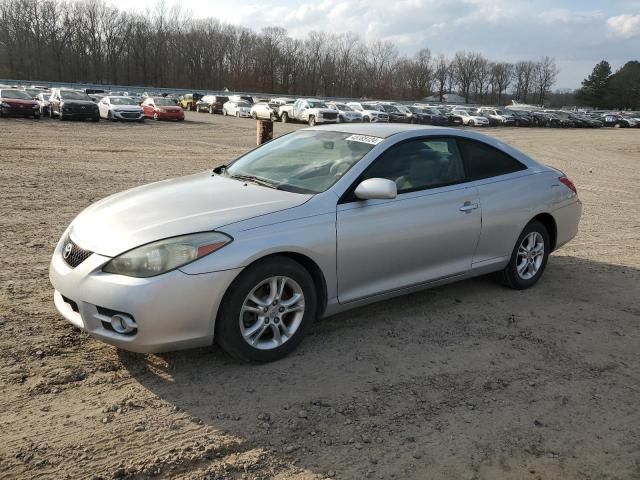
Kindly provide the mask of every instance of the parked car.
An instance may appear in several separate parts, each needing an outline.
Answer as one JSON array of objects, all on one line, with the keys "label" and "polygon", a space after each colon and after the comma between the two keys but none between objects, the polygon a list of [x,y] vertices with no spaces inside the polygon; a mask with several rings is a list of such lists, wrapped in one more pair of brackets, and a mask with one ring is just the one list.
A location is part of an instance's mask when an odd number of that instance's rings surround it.
[{"label": "parked car", "polygon": [[[416,105],[416,106],[423,114],[427,116],[428,124],[439,126],[446,126],[451,125],[448,116],[443,113],[435,108],[432,107]],[[461,124],[461,118],[460,121]]]},{"label": "parked car", "polygon": [[363,114],[344,103],[336,102],[328,102],[327,107],[338,112],[337,123],[344,123],[363,122]]},{"label": "parked car", "polygon": [[612,113],[608,113],[602,116],[602,120],[605,127],[628,128],[635,127],[637,124],[633,119],[625,117],[621,115]]},{"label": "parked car", "polygon": [[281,136],[212,171],[138,187],[100,200],[81,212],[63,233],[54,251],[49,270],[57,311],[74,325],[105,342],[126,350],[153,352],[211,345],[214,340],[230,354],[245,361],[273,361],[293,351],[316,319],[403,294],[492,272],[505,286],[522,291],[538,283],[553,252],[577,234],[582,207],[575,186],[562,172],[544,165],[496,139],[468,131],[397,125],[344,124],[300,130]]},{"label": "parked car", "polygon": [[532,125],[532,120],[528,112],[522,111],[510,110],[509,112],[514,118],[514,122],[515,126],[520,127],[528,127]]},{"label": "parked car", "polygon": [[252,105],[250,109],[250,116],[254,119],[259,119],[275,121],[279,120],[278,110],[279,112],[279,105],[274,103],[264,102],[259,102]]},{"label": "parked car", "polygon": [[42,92],[38,93],[34,99],[38,104],[41,117],[42,116],[49,116],[49,104],[50,92]]},{"label": "parked car", "polygon": [[185,94],[178,97],[178,103],[184,110],[195,111],[196,109],[196,104],[204,95],[197,93],[191,93],[189,94]]},{"label": "parked car", "polygon": [[230,99],[226,96],[214,95],[208,95],[199,100],[196,104],[196,111],[203,111],[207,112],[211,114],[217,113],[221,114],[223,105]]},{"label": "parked car", "polygon": [[298,99],[291,105],[288,104],[281,106],[279,112],[281,120],[285,123],[290,120],[308,123],[311,126],[322,123],[337,123],[338,112],[329,108],[323,101],[315,99]]},{"label": "parked car", "polygon": [[0,117],[18,116],[27,118],[31,117],[35,119],[40,119],[40,112],[39,105],[26,91],[10,88],[0,88]]},{"label": "parked car", "polygon": [[176,103],[175,99],[159,96],[161,97],[149,97],[144,100],[141,105],[145,118],[152,118],[157,121],[160,120],[171,120],[184,121],[185,117],[183,108],[178,104]]},{"label": "parked car", "polygon": [[389,123],[389,115],[385,112],[380,110],[376,105],[372,103],[354,102],[348,102],[346,105],[359,112],[362,113],[363,118],[363,122],[368,123]]},{"label": "parked car", "polygon": [[98,107],[87,94],[82,91],[59,89],[54,89],[49,100],[49,113],[51,118],[56,116],[62,121],[66,120],[77,119],[81,120],[90,119],[95,122],[98,122],[100,118]]},{"label": "parked car", "polygon": [[255,103],[255,99],[253,96],[245,95],[229,95],[229,100],[236,102],[245,102],[251,105]]},{"label": "parked car", "polygon": [[101,117],[113,121],[133,121],[144,122],[144,115],[143,108],[137,104],[134,100],[129,97],[123,96],[104,96],[98,103],[99,112]]},{"label": "parked car", "polygon": [[234,116],[238,118],[250,118],[251,104],[243,100],[228,100],[223,106],[222,114],[225,116],[229,115]]},{"label": "parked car", "polygon": [[474,114],[485,118],[489,121],[489,126],[493,127],[502,125],[502,121],[497,118],[485,112],[477,112]]},{"label": "parked car", "polygon": [[268,102],[271,103],[276,104],[280,106],[283,105],[289,104],[293,104],[296,100],[294,98],[282,97],[276,97],[278,98],[273,98]]},{"label": "parked car", "polygon": [[412,113],[412,118],[411,123],[422,124],[431,124],[431,115],[427,114],[419,107],[413,106],[402,105],[403,108],[407,110]]},{"label": "parked car", "polygon": [[461,117],[462,121],[464,125],[472,127],[477,126],[489,126],[490,124],[488,119],[482,116],[477,115],[473,114],[466,110],[455,108],[452,112]]},{"label": "parked car", "polygon": [[480,107],[477,111],[478,114],[482,115],[491,120],[497,121],[497,125],[511,126],[515,126],[515,119],[513,115],[509,112],[498,109],[491,107]]},{"label": "parked car", "polygon": [[407,113],[400,110],[397,105],[392,104],[388,103],[376,103],[376,108],[381,111],[385,112],[389,118],[389,122],[400,123],[411,123],[412,115],[407,115]]}]

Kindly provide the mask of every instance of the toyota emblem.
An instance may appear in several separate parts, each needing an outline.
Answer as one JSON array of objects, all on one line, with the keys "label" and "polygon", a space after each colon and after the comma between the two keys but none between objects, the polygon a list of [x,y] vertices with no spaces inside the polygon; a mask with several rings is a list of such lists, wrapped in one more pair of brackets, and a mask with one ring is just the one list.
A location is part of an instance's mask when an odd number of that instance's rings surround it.
[{"label": "toyota emblem", "polygon": [[73,247],[74,246],[70,243],[68,243],[64,248],[63,253],[62,255],[65,260],[67,260],[71,254]]}]

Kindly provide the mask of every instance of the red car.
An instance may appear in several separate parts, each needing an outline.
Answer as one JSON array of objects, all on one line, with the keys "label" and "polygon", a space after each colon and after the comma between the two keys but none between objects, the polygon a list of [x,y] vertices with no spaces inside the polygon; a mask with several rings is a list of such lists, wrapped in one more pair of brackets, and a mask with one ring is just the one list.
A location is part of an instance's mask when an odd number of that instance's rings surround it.
[{"label": "red car", "polygon": [[32,117],[36,119],[40,119],[40,111],[38,102],[34,101],[32,97],[26,92],[22,90],[12,89],[4,89],[0,89],[0,117],[18,116],[27,118]]},{"label": "red car", "polygon": [[175,101],[171,99],[163,97],[148,97],[141,105],[145,117],[154,119],[155,120],[174,120],[183,121],[185,117],[183,109],[177,105]]}]

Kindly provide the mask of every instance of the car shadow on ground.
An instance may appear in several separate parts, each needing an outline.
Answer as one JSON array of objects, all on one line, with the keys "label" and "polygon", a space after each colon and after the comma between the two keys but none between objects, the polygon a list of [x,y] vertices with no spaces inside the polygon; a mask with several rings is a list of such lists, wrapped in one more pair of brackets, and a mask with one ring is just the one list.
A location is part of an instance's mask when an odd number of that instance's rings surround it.
[{"label": "car shadow on ground", "polygon": [[[493,409],[485,408],[488,399],[509,404],[516,415],[499,420],[517,429],[528,399],[499,385],[517,385],[525,377],[544,375],[548,384],[557,386],[554,395],[570,395],[565,375],[583,376],[616,358],[633,363],[632,337],[637,335],[640,316],[640,270],[578,258],[553,255],[539,285],[525,292],[505,289],[485,276],[363,307],[318,322],[296,352],[282,360],[268,364],[242,364],[231,359],[217,347],[147,356],[119,351],[122,363],[146,389],[209,426],[241,439],[247,449],[259,445],[278,455],[295,455],[300,468],[323,475],[337,467],[345,479],[365,474],[370,466],[370,453],[378,440],[379,471],[394,472],[394,465],[413,465],[418,470],[403,472],[406,478],[415,476],[425,462],[462,465],[483,448],[444,433],[464,431],[497,445],[505,442],[504,433],[485,434],[493,428]],[[415,397],[420,398],[422,409],[448,401],[449,408],[430,410],[416,417]],[[448,449],[435,458],[443,442],[463,455],[447,457]],[[413,452],[417,446],[434,451],[433,456]],[[535,457],[534,453],[510,449],[510,454]],[[474,432],[470,422],[480,428],[484,433]],[[638,384],[638,374],[633,374],[632,382]],[[567,434],[579,426],[567,426]],[[546,414],[553,417],[553,404]],[[608,338],[610,332],[625,332]],[[629,291],[620,298],[621,288]]]}]

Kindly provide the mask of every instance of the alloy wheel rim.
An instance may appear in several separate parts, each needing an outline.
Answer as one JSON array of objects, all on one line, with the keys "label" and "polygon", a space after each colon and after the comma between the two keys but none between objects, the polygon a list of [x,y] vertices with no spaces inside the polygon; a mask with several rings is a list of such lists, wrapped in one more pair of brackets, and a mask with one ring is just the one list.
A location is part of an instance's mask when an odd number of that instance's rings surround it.
[{"label": "alloy wheel rim", "polygon": [[518,275],[524,280],[528,280],[534,277],[539,271],[543,261],[545,251],[544,240],[542,236],[539,232],[531,232],[523,238],[518,248],[516,267]]},{"label": "alloy wheel rim", "polygon": [[285,276],[275,276],[262,281],[252,289],[243,302],[239,318],[239,325],[242,336],[249,345],[260,350],[269,350],[279,347],[291,339],[301,325],[305,310],[305,301],[303,292],[299,284],[294,280]]}]

